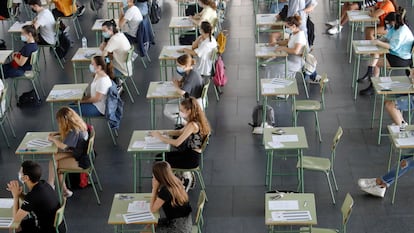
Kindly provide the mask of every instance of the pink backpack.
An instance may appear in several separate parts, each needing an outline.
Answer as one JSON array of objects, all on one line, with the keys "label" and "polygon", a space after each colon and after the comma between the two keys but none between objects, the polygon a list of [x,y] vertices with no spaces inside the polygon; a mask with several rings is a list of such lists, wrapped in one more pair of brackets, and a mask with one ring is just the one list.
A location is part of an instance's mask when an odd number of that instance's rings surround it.
[{"label": "pink backpack", "polygon": [[226,85],[228,79],[225,73],[225,66],[221,56],[218,56],[217,60],[215,64],[215,73],[213,79],[214,85],[217,86],[222,86]]}]

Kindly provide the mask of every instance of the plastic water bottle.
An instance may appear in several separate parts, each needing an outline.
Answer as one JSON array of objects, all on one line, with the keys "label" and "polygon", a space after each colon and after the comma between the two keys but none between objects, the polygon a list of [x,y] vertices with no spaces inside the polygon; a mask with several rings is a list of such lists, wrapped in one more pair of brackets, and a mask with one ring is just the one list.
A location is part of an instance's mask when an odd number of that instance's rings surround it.
[{"label": "plastic water bottle", "polygon": [[82,39],[82,48],[87,48],[87,39],[88,38],[84,37]]}]

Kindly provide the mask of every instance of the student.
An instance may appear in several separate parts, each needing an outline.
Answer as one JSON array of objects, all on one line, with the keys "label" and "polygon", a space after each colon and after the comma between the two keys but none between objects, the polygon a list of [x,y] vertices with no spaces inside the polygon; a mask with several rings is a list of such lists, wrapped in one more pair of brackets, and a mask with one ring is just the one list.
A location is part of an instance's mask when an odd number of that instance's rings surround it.
[{"label": "student", "polygon": [[3,65],[4,78],[11,78],[16,77],[23,76],[25,72],[32,69],[30,62],[32,53],[38,50],[38,46],[36,42],[37,38],[36,28],[32,25],[26,25],[22,27],[21,36],[21,41],[24,42],[24,46],[22,48],[19,52],[14,52],[12,55],[12,62]]},{"label": "student", "polygon": [[140,11],[142,16],[144,17],[148,15],[149,9],[148,4],[148,0],[136,0],[135,6],[136,5],[139,9]]},{"label": "student", "polygon": [[49,9],[45,8],[41,5],[41,0],[29,0],[29,5],[33,11],[37,13],[37,15],[33,21],[33,25],[34,25],[36,29],[38,29],[40,34],[38,42],[39,45],[53,45],[56,43],[55,38],[55,20],[52,13],[51,13]]},{"label": "student", "polygon": [[184,48],[183,51],[188,54],[197,58],[196,67],[196,71],[203,76],[210,76],[213,64],[213,62],[211,58],[213,53],[217,47],[217,43],[215,38],[212,34],[212,26],[209,22],[205,21],[201,23],[200,30],[200,35],[193,43],[191,49]]},{"label": "student", "polygon": [[150,206],[150,210],[153,212],[157,212],[162,207],[166,217],[159,219],[156,229],[156,233],[191,233],[192,231],[191,208],[188,195],[184,189],[181,182],[173,173],[171,167],[168,162],[162,161],[154,163],[152,170],[153,175],[152,182],[152,190]]},{"label": "student", "polygon": [[216,13],[217,8],[215,3],[214,0],[202,0],[198,1],[199,6],[203,8],[203,9],[200,13],[193,15],[195,16],[190,16],[190,18],[193,22],[193,23],[197,25],[201,25],[201,22],[206,21],[210,23],[213,27],[213,29],[216,25],[217,18],[217,11]]},{"label": "student", "polygon": [[[7,190],[10,191],[13,197],[13,207],[12,209],[14,222],[21,222],[20,225],[21,229],[16,232],[20,233],[55,233],[56,231],[54,224],[55,213],[60,206],[58,198],[55,192],[49,184],[43,180],[40,180],[42,174],[40,165],[32,161],[24,161],[21,166],[18,175],[19,180],[12,180],[7,185]],[[20,182],[28,187],[29,191],[26,195],[23,194],[22,187],[18,184]],[[24,199],[20,206],[19,202],[20,198]],[[30,214],[32,218],[25,218]]]},{"label": "student", "polygon": [[126,14],[122,14],[119,20],[119,26],[122,30],[130,42],[131,43],[136,43],[136,38],[137,32],[139,25],[143,19],[143,17],[140,11],[137,6],[134,5],[135,0],[127,0],[127,9],[125,13]]},{"label": "student", "polygon": [[[176,62],[177,66],[176,70],[179,75],[182,76],[180,79],[174,79],[173,84],[177,92],[182,96],[186,93],[191,96],[197,99],[201,107],[201,97],[203,86],[203,80],[200,74],[192,68],[195,64],[195,60],[188,54],[184,54],[177,58]],[[185,119],[180,119],[179,113],[178,100],[171,100],[164,106],[164,115],[168,118],[172,120],[177,123],[181,122],[185,124]]]},{"label": "student", "polygon": [[[387,33],[387,29],[386,29],[384,20],[386,16],[390,13],[395,11],[398,7],[395,1],[396,0],[379,0],[375,6],[375,7],[371,9],[370,14],[371,17],[378,17],[379,19],[379,23],[377,26],[377,34],[380,35],[384,35]],[[375,27],[371,26],[365,28],[365,39],[368,40],[374,40],[375,38]]]},{"label": "student", "polygon": [[[362,9],[361,7],[363,2],[359,1],[357,2],[345,2],[341,10],[341,19],[339,20],[330,21],[325,24],[330,27],[331,27],[327,32],[329,33],[327,34],[334,35],[340,33],[343,28],[343,27],[348,21],[348,16],[347,11],[358,10]],[[339,29],[338,27],[339,25]]]},{"label": "student", "polygon": [[[374,43],[379,46],[388,49],[390,53],[386,54],[387,62],[386,66],[396,67],[400,67],[411,66],[412,64],[411,52],[414,41],[414,36],[409,28],[402,19],[401,15],[394,12],[390,12],[384,19],[387,29],[387,33],[382,39],[378,40],[374,40]],[[381,60],[379,54],[374,54],[371,62],[368,67],[367,73],[361,78],[357,80],[360,83],[370,81],[370,77],[378,77],[380,72],[380,68],[384,66],[382,58]],[[374,89],[371,82],[368,88],[360,91],[360,95],[374,95]]]},{"label": "student", "polygon": [[66,17],[70,16],[74,13],[77,12],[77,13],[78,16],[82,16],[86,10],[86,9],[83,5],[79,7],[76,7],[78,6],[73,7],[73,1],[75,0],[52,0],[55,5],[56,9],[55,7],[52,11],[52,13],[55,18],[56,19],[60,17]]}]

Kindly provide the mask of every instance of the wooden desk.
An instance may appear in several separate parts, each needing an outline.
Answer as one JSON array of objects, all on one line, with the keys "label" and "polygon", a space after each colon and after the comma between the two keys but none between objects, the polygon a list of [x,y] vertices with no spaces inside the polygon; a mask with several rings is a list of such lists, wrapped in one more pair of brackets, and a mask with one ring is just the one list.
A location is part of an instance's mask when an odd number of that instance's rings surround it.
[{"label": "wooden desk", "polygon": [[[276,129],[272,128],[265,128],[263,132],[263,140],[267,158],[266,175],[265,183],[268,187],[268,191],[272,189],[272,176],[277,175],[281,176],[292,175],[297,175],[298,179],[301,184],[301,192],[304,192],[304,187],[303,168],[302,164],[303,150],[308,148],[308,144],[304,127],[280,127],[285,133],[281,135],[276,135],[271,133]],[[273,161],[274,151],[285,151],[287,150],[292,150],[298,152],[295,154],[290,154],[288,155],[284,153],[276,156],[285,157],[296,157],[300,163],[299,173],[273,173]],[[297,141],[292,138],[288,139],[283,136],[284,135],[296,135]],[[276,139],[278,143],[274,143]]]},{"label": "wooden desk", "polygon": [[[108,18],[119,18],[120,15],[119,12],[123,10],[122,7],[126,7],[124,6],[123,5],[123,1],[121,0],[107,0],[107,12]],[[117,10],[118,11],[118,15],[115,15],[115,10]],[[111,14],[111,10],[112,12],[112,17]]]},{"label": "wooden desk", "polygon": [[54,103],[69,103],[76,102],[78,107],[79,113],[79,114],[82,118],[81,106],[80,108],[80,103],[89,84],[87,83],[81,83],[79,84],[60,84],[54,85],[48,96],[46,100],[46,102],[50,103],[52,125],[53,129],[55,125],[54,122],[55,118],[54,113]]},{"label": "wooden desk", "polygon": [[0,50],[0,71],[2,76],[0,76],[4,79],[5,79],[4,75],[3,64],[5,64],[6,61],[13,52],[13,50]]},{"label": "wooden desk", "polygon": [[[110,19],[96,19],[91,29],[91,30],[95,32],[96,40],[96,45],[98,48],[100,44],[100,40],[102,32],[102,25],[105,21],[112,20]],[[119,19],[114,19],[118,28],[119,30]]]},{"label": "wooden desk", "polygon": [[[134,194],[137,190],[137,184],[136,180],[137,176],[137,159],[139,163],[139,187],[141,187],[141,178],[152,178],[152,176],[146,177],[142,177],[142,167],[141,160],[153,160],[157,159],[153,156],[149,156],[145,157],[144,154],[153,154],[162,153],[162,160],[165,160],[165,152],[170,152],[170,144],[165,148],[145,148],[145,137],[149,137],[149,131],[145,130],[134,130],[132,135],[130,141],[127,152],[132,153],[133,157],[133,179],[134,185],[133,183]],[[140,141],[142,143],[136,143]]]},{"label": "wooden desk", "polygon": [[101,55],[102,51],[97,47],[90,47],[86,48],[78,48],[78,49],[74,55],[71,60],[73,67],[73,68],[75,83],[77,83],[77,72],[78,68],[81,71],[82,83],[84,82],[83,69],[88,69],[89,71],[89,65],[93,56]]},{"label": "wooden desk", "polygon": [[[195,34],[194,32],[196,39],[198,36],[198,29],[197,25],[194,24],[189,17],[172,17],[169,26],[169,31],[170,41],[170,45],[175,45],[175,36],[180,34],[183,30],[190,30],[195,29]],[[177,30],[179,32],[176,32],[176,28]]]},{"label": "wooden desk", "polygon": [[[376,110],[376,105],[377,95],[381,95],[381,107],[379,123],[378,136],[378,144],[382,143],[381,142],[381,136],[385,136],[388,134],[382,134],[383,115],[385,98],[386,96],[401,95],[408,95],[409,99],[411,94],[414,94],[414,90],[413,86],[411,82],[411,78],[404,76],[394,76],[390,77],[375,77],[371,78],[372,83],[375,91],[375,95],[372,115],[371,124],[372,128],[374,123],[374,118]],[[408,119],[410,125],[411,123],[411,104],[409,104]]]},{"label": "wooden desk", "polygon": [[[163,46],[158,59],[159,59],[160,65],[160,79],[161,81],[165,81],[168,79],[167,75],[167,71],[168,67],[174,68],[173,69],[175,73],[176,63],[176,59],[180,56],[185,54],[177,52],[177,50],[181,50],[185,48],[191,49],[191,46]],[[163,69],[164,71],[164,77],[163,74]]]},{"label": "wooden desk", "polygon": [[9,32],[11,36],[12,49],[13,51],[15,50],[14,46],[14,42],[16,34],[20,34],[22,30],[23,26],[32,24],[32,21],[20,22],[16,21],[8,30],[8,34]]},{"label": "wooden desk", "polygon": [[150,100],[150,109],[151,125],[151,129],[155,129],[156,125],[155,102],[156,100],[171,99],[175,98],[177,99],[181,97],[182,96],[178,93],[173,85],[172,81],[162,81],[158,82],[150,82],[148,89],[146,98]]},{"label": "wooden desk", "polygon": [[[259,38],[260,31],[261,32],[276,32],[278,31],[282,33],[282,38],[284,38],[285,25],[285,21],[277,20],[276,16],[279,14],[256,14],[256,18],[255,16],[256,22],[256,35],[257,43],[260,43]],[[282,28],[280,29],[272,29],[273,26],[278,26]],[[268,29],[262,30],[261,27],[271,27]]]},{"label": "wooden desk", "polygon": [[[151,193],[115,193],[114,196],[108,220],[108,224],[109,224],[114,226],[115,233],[120,232],[124,232],[123,226],[127,224],[123,218],[123,214],[127,214],[128,205],[134,201],[145,201],[149,203],[151,199]],[[155,226],[158,222],[159,217],[159,213],[153,213],[155,219],[140,222],[132,223],[130,224],[139,225],[144,226],[150,223],[152,232],[155,233]],[[118,225],[121,225],[120,229],[118,229]]]},{"label": "wooden desk", "polygon": [[[309,232],[312,232],[312,226],[317,224],[316,205],[314,195],[313,193],[283,193],[283,197],[279,198],[278,193],[265,193],[265,225],[269,226],[269,232],[274,232],[274,226],[305,226],[309,227]],[[287,213],[296,211],[301,211],[305,212],[309,211],[310,219],[290,220],[285,219],[281,218],[276,220],[272,218],[272,212],[281,214],[281,212]],[[278,201],[293,201],[293,203],[298,205],[298,208],[294,210],[285,210],[277,208],[278,209],[274,210],[274,206],[270,207],[270,203],[275,203]],[[294,232],[298,232],[298,230],[290,229]]]}]

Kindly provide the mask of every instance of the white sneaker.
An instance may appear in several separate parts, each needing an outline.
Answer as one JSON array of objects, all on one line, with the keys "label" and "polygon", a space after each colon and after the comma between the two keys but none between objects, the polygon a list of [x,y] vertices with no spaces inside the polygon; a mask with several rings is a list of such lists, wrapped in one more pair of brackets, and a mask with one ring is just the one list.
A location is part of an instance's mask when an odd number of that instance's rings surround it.
[{"label": "white sneaker", "polygon": [[338,30],[338,26],[336,26],[332,27],[332,28],[328,30],[328,34],[333,35],[340,33],[343,27],[344,26],[339,26],[339,28]]},{"label": "white sneaker", "polygon": [[369,187],[365,188],[362,188],[362,192],[363,191],[374,196],[380,197],[383,198],[385,194],[386,190],[386,188],[384,187],[378,186],[380,185],[376,185],[374,186]]},{"label": "white sneaker", "polygon": [[333,27],[338,25],[339,24],[339,20],[335,20],[333,21],[329,21],[325,23],[325,25]]},{"label": "white sneaker", "polygon": [[376,180],[376,178],[361,178],[363,179],[358,179],[358,186],[362,189],[377,185]]}]

